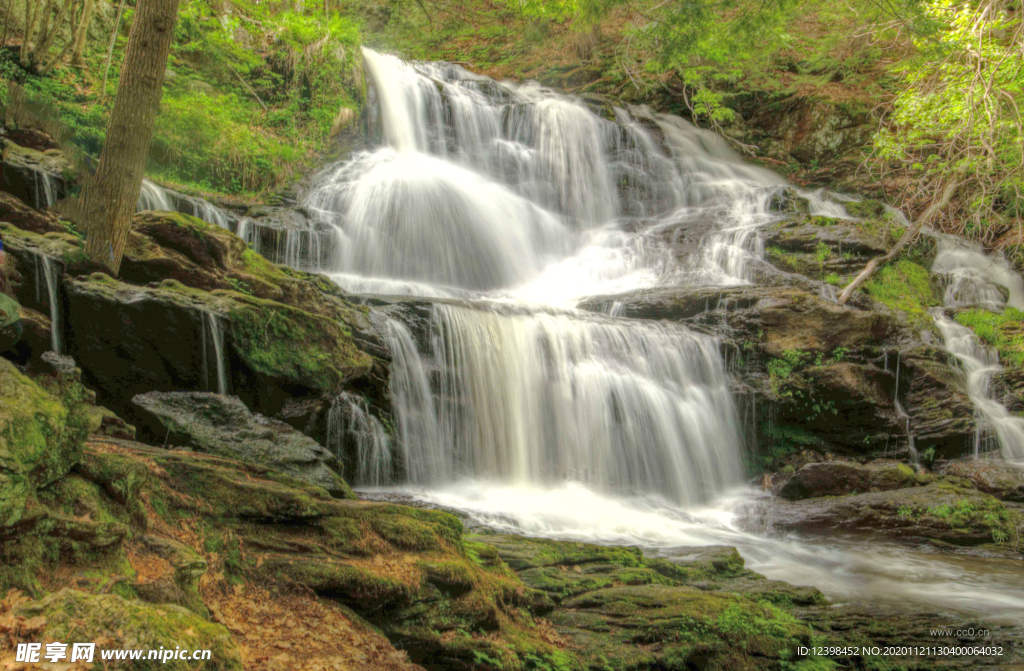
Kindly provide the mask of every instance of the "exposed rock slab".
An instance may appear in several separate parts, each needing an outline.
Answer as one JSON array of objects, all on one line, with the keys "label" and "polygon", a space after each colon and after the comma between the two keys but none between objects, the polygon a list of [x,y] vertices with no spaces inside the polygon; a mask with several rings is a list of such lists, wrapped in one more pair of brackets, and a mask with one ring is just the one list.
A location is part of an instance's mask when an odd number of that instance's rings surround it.
[{"label": "exposed rock slab", "polygon": [[940,470],[942,474],[966,479],[972,483],[976,488],[1001,500],[1024,504],[1024,467],[992,459],[975,460],[951,462],[943,465]]},{"label": "exposed rock slab", "polygon": [[353,499],[352,491],[339,475],[341,467],[336,457],[312,439],[286,424],[249,411],[239,398],[210,393],[173,393],[151,392],[134,397],[133,403],[141,409],[148,435],[157,439],[163,432],[167,444],[193,448],[197,450],[261,465],[320,487],[336,496]]},{"label": "exposed rock slab", "polygon": [[848,494],[899,489],[913,485],[915,481],[915,473],[910,467],[900,462],[893,461],[864,464],[853,462],[832,461],[806,464],[792,475],[779,492],[782,497],[789,500],[796,500],[824,496],[839,496]]}]

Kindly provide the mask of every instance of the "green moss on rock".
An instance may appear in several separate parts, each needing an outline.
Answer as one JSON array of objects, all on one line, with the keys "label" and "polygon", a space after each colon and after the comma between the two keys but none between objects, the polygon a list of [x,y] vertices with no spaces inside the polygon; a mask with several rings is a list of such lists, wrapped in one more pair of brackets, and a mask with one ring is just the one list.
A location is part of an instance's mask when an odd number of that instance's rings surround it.
[{"label": "green moss on rock", "polygon": [[69,412],[62,402],[21,373],[8,360],[0,359],[0,527],[13,525],[21,519],[28,499],[36,488],[47,485],[66,474],[80,458],[83,435],[82,427],[69,423]]},{"label": "green moss on rock", "polygon": [[70,644],[101,641],[100,649],[121,648],[152,650],[167,649],[211,650],[208,661],[144,659],[123,667],[141,671],[161,669],[165,671],[203,669],[209,671],[242,671],[242,662],[228,630],[222,625],[209,622],[187,609],[171,604],[152,605],[128,600],[116,595],[92,595],[67,588],[41,599],[18,606],[14,614],[26,618],[43,617],[46,621],[41,637]]}]

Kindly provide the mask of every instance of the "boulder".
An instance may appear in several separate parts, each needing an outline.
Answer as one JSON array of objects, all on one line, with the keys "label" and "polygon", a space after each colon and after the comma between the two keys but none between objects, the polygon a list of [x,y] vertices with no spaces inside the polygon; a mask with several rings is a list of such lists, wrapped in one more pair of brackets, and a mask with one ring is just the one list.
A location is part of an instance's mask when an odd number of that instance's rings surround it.
[{"label": "boulder", "polygon": [[751,341],[768,354],[778,356],[789,350],[828,353],[842,347],[850,356],[862,353],[872,358],[881,352],[913,339],[914,335],[894,313],[860,310],[841,306],[809,292],[794,288],[753,286],[713,287],[671,287],[643,290],[623,295],[594,297],[585,300],[577,307],[598,312],[608,312],[615,303],[618,316],[646,319],[663,319],[686,322],[709,313],[722,319],[736,341]]},{"label": "boulder", "polygon": [[185,447],[263,466],[322,488],[335,496],[346,498],[355,497],[340,475],[340,464],[336,457],[310,438],[286,424],[249,411],[238,398],[210,393],[170,393],[152,392],[136,396],[132,401],[141,411],[142,423],[140,427],[153,443],[162,440],[165,444]]},{"label": "boulder", "polygon": [[48,485],[68,473],[79,459],[85,431],[83,426],[76,423],[63,403],[20,372],[6,359],[0,358],[0,528],[16,524],[22,519],[28,500],[38,488]]},{"label": "boulder", "polygon": [[978,459],[952,462],[941,465],[940,472],[945,475],[966,479],[979,490],[991,495],[1000,500],[1024,504],[1024,467],[994,459]]},{"label": "boulder", "polygon": [[922,453],[931,451],[935,457],[960,457],[972,450],[976,430],[974,405],[966,393],[961,374],[950,365],[950,356],[947,352],[928,346],[921,346],[902,353],[899,359],[900,374],[899,397],[909,419],[909,428],[915,439],[918,451]]},{"label": "boulder", "polygon": [[832,461],[806,464],[794,473],[782,487],[779,493],[784,499],[795,500],[824,496],[833,496],[899,489],[915,485],[915,474],[912,468],[900,462],[892,461],[880,461],[867,464],[845,461]]},{"label": "boulder", "polygon": [[[777,668],[779,657],[788,658],[795,652],[790,646],[808,636],[806,628],[770,603],[816,604],[824,600],[818,590],[794,587],[764,578],[745,569],[741,555],[732,547],[679,548],[672,561],[644,556],[638,548],[623,548],[487,534],[471,537],[482,558],[494,551],[528,586],[544,592],[554,602],[544,611],[558,633],[574,645],[589,668],[722,668],[762,669]],[[726,621],[745,622],[753,626],[735,629]]]},{"label": "boulder", "polygon": [[1015,528],[1024,521],[1020,512],[1005,506],[992,496],[947,480],[938,479],[926,485],[843,496],[826,496],[785,503],[779,500],[771,509],[772,525],[777,529],[816,533],[855,532],[912,543],[936,541],[958,546],[974,546],[985,545],[1011,553],[1016,539]]},{"label": "boulder", "polygon": [[131,397],[151,391],[218,391],[221,369],[230,390],[263,414],[274,417],[294,397],[334,399],[349,381],[370,374],[374,364],[372,357],[361,350],[352,332],[370,328],[358,320],[366,317],[355,308],[326,300],[318,313],[232,291],[198,291],[171,279],[145,287],[130,286],[100,274],[67,280],[65,287],[68,295],[67,326],[69,352],[81,365],[86,381],[99,392],[101,401],[133,423]]}]

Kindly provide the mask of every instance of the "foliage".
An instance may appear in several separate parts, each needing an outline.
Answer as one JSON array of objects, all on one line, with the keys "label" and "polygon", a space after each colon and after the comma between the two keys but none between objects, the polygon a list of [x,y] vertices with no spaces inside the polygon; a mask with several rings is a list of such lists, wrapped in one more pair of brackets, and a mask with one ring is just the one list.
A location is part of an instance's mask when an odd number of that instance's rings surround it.
[{"label": "foliage", "polygon": [[[259,192],[277,188],[316,163],[316,155],[324,150],[342,108],[356,109],[363,97],[362,89],[359,22],[335,12],[325,18],[321,8],[297,9],[287,3],[268,3],[255,0],[234,0],[229,3],[210,3],[203,0],[182,0],[148,170],[165,181],[201,190],[235,194]],[[0,49],[0,78],[21,82],[35,101],[55,111],[73,142],[89,155],[97,156],[104,142],[107,118],[116,88],[133,12],[129,7],[120,26],[106,90],[102,90],[108,34],[88,44],[83,68],[58,66],[46,76],[22,66],[13,51]]]},{"label": "foliage", "polygon": [[874,139],[875,163],[883,172],[896,171],[906,182],[904,198],[924,205],[936,201],[949,184],[958,184],[959,198],[946,214],[946,229],[981,237],[989,225],[1021,215],[1024,160],[1021,107],[1024,102],[1024,69],[1019,58],[1024,41],[1024,29],[1019,12],[1000,2],[984,0],[975,4],[953,0],[928,0],[921,8],[932,30],[913,35],[914,54],[891,66],[902,82],[883,127]]},{"label": "foliage", "polygon": [[1001,314],[980,309],[971,309],[958,312],[955,316],[956,321],[972,330],[984,343],[998,351],[1000,361],[1005,365],[1016,367],[1024,366],[1024,312],[1013,308],[1006,308]]},{"label": "foliage", "polygon": [[907,312],[912,318],[921,323],[928,318],[926,308],[940,305],[941,301],[932,286],[928,269],[907,259],[903,259],[880,268],[863,286],[865,290],[871,297],[892,308]]}]

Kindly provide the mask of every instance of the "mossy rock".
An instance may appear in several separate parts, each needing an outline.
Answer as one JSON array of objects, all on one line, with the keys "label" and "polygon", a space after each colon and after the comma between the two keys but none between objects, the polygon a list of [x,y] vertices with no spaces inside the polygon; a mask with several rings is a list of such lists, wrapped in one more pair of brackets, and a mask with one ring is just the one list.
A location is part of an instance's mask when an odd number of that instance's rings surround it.
[{"label": "mossy rock", "polygon": [[781,489],[780,494],[783,498],[794,500],[824,496],[836,496],[874,491],[885,491],[914,486],[916,481],[916,474],[912,468],[900,462],[890,461],[879,462],[863,465],[855,462],[839,461],[806,464],[793,475]]},{"label": "mossy rock", "polygon": [[0,352],[4,352],[13,348],[18,342],[22,336],[21,317],[21,308],[15,300],[4,294],[0,293]]},{"label": "mossy rock", "polygon": [[0,358],[0,527],[13,525],[21,519],[27,500],[37,488],[49,484],[69,472],[81,456],[82,431],[80,427],[68,426],[69,412],[62,402],[21,373],[7,360]]},{"label": "mossy rock", "polygon": [[14,611],[15,615],[26,618],[42,617],[46,621],[40,637],[70,644],[99,642],[98,649],[120,648],[152,650],[186,648],[192,650],[211,650],[210,659],[199,663],[189,660],[142,660],[120,665],[113,663],[105,668],[130,668],[134,670],[175,670],[242,671],[242,661],[228,631],[223,625],[211,623],[185,608],[170,604],[152,605],[125,599],[115,595],[92,595],[65,588],[40,600],[21,604]]}]

